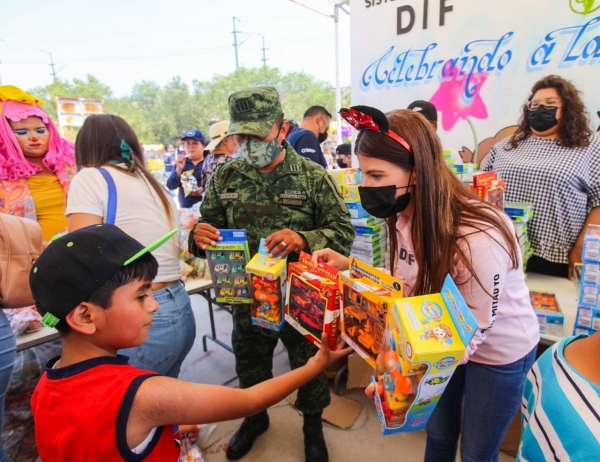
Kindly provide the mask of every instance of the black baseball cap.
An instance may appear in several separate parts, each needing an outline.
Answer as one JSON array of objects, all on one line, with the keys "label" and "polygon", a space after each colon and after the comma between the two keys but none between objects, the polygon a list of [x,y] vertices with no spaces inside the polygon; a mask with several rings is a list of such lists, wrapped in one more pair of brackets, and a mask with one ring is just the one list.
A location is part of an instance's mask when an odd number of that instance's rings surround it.
[{"label": "black baseball cap", "polygon": [[434,104],[423,100],[418,100],[413,102],[409,105],[407,109],[411,109],[416,112],[420,112],[425,118],[432,122],[437,122],[438,118],[437,109]]},{"label": "black baseball cap", "polygon": [[30,273],[29,281],[34,300],[39,303],[43,323],[49,327],[54,327],[82,302],[88,299],[94,292],[123,267],[131,263],[143,255],[156,249],[170,239],[178,230],[174,229],[146,247],[113,224],[101,224],[89,226],[67,234],[51,242],[36,261]]},{"label": "black baseball cap", "polygon": [[191,129],[187,131],[186,131],[182,137],[181,136],[181,141],[183,141],[187,139],[193,139],[203,143],[204,144],[206,144],[205,138],[203,134],[200,130],[195,129]]}]

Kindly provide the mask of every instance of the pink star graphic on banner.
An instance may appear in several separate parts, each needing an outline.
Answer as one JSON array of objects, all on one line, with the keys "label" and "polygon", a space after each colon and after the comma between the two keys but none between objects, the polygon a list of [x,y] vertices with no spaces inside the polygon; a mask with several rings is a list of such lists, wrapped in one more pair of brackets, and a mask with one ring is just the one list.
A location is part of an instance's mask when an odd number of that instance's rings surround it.
[{"label": "pink star graphic on banner", "polygon": [[[487,108],[479,93],[483,84],[487,78],[487,73],[481,73],[476,76],[472,76],[468,81],[466,76],[459,76],[455,70],[451,80],[443,81],[435,93],[430,100],[442,114],[442,128],[447,131],[453,128],[456,123],[459,119],[465,120],[469,116],[485,120],[488,116]],[[463,99],[467,82],[470,89],[475,91],[473,97],[468,100]]]}]

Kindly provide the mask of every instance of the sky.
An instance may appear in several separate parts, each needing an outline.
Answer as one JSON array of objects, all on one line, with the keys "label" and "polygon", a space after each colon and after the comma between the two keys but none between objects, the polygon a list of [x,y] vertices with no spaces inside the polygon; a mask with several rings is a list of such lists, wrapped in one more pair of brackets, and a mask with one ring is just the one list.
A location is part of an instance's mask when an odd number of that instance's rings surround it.
[{"label": "sky", "polygon": [[[210,80],[214,75],[231,73],[236,67],[233,34],[233,16],[237,18],[239,67],[261,67],[263,54],[263,36],[267,64],[284,72],[304,71],[335,86],[335,32],[334,20],[287,0],[0,0],[0,82],[27,89],[52,83],[49,52],[54,60],[57,78],[70,80],[91,74],[111,87],[115,96],[127,96],[135,83],[145,80],[164,85],[177,75],[190,85],[193,80]],[[340,10],[339,32],[340,42],[340,86],[350,86],[350,61],[349,16]],[[332,14],[334,10],[331,0],[297,0],[327,14]]]}]

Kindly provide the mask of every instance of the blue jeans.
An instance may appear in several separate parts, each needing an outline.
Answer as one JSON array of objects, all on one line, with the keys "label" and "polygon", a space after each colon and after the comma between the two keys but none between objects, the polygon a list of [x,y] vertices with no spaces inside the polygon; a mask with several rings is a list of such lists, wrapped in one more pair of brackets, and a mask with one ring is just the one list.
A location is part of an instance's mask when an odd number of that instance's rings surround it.
[{"label": "blue jeans", "polygon": [[[16,356],[16,341],[11,327],[4,313],[0,311],[0,399],[2,407],[0,410],[0,434],[2,429],[4,414],[4,400],[10,381]],[[0,439],[0,462],[11,462],[7,455]]]},{"label": "blue jeans", "polygon": [[154,313],[154,318],[146,341],[141,346],[120,350],[118,354],[128,355],[130,364],[139,368],[156,372],[170,377],[177,378],[181,369],[181,365],[192,346],[195,340],[196,332],[195,318],[192,309],[190,299],[183,284],[178,282],[166,288],[153,292],[154,297],[159,305],[159,310]]},{"label": "blue jeans", "polygon": [[520,359],[510,364],[498,366],[492,366],[471,362],[457,367],[438,403],[426,427],[427,437],[425,462],[454,462],[456,459],[457,445],[462,426],[461,451],[461,461],[466,462],[478,462],[497,461],[501,444],[508,428],[520,407],[525,377],[535,361],[536,348]]}]

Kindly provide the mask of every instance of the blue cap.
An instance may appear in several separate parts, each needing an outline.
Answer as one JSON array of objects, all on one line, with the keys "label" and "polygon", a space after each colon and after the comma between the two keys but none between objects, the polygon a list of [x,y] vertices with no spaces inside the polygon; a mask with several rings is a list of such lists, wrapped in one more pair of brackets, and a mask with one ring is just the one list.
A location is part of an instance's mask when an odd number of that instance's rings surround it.
[{"label": "blue cap", "polygon": [[203,143],[204,144],[206,144],[204,135],[203,135],[201,131],[196,129],[191,129],[187,131],[186,131],[184,135],[181,137],[181,141],[183,141],[187,139],[193,139]]}]

